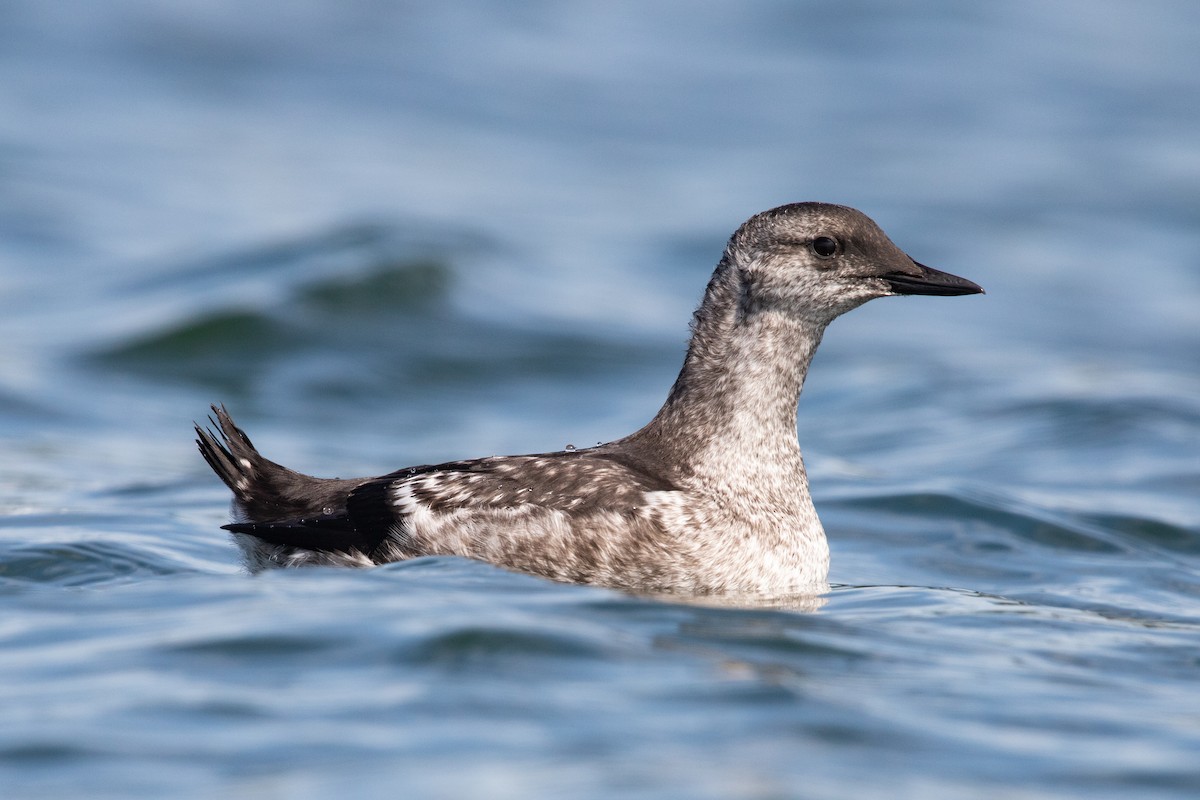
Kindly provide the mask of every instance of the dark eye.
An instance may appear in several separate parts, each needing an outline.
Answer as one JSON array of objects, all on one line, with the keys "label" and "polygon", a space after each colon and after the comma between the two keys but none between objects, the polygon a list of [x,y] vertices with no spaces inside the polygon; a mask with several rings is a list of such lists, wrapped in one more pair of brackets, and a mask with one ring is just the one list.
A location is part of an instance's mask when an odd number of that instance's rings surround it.
[{"label": "dark eye", "polygon": [[836,239],[826,236],[818,236],[812,240],[812,250],[819,256],[825,258],[831,257],[837,253],[839,249],[839,245]]}]

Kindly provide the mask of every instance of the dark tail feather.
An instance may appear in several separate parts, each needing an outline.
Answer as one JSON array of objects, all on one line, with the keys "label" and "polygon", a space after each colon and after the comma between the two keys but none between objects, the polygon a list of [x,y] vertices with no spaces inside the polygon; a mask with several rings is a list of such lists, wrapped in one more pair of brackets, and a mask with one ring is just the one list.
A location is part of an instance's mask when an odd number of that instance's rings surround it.
[{"label": "dark tail feather", "polygon": [[267,459],[258,452],[247,435],[235,424],[224,406],[213,405],[209,429],[195,425],[198,448],[208,464],[234,494],[237,509],[245,522],[273,522],[299,518],[344,515],[347,495],[361,480],[323,479],[301,474]]},{"label": "dark tail feather", "polygon": [[[245,433],[235,425],[224,406],[212,405],[213,416],[209,416],[210,428],[202,428],[199,424],[195,425],[199,450],[207,463],[239,500],[246,499],[250,477],[253,471],[252,466],[238,463],[238,459],[246,459],[251,465],[261,457]],[[233,450],[239,451],[235,457]]]}]

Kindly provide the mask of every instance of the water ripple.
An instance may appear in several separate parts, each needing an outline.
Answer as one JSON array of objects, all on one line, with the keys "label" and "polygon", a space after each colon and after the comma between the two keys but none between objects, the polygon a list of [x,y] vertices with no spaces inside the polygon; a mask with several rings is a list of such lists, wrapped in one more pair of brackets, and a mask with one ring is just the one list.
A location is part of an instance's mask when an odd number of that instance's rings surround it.
[{"label": "water ripple", "polygon": [[0,585],[27,583],[77,587],[94,585],[124,579],[169,575],[178,572],[178,567],[165,563],[160,553],[142,550],[123,543],[90,540],[47,544],[26,544],[3,547],[0,551]]}]

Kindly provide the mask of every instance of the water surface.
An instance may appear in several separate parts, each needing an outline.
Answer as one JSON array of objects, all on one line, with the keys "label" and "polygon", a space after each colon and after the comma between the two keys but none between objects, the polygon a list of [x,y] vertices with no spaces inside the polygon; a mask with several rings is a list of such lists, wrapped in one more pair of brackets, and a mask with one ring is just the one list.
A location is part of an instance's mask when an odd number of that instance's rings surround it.
[{"label": "water surface", "polygon": [[[1186,798],[1200,792],[1200,270],[1200,15],[1191,4],[742,3],[575,6],[477,1],[438,8],[331,2],[165,4],[126,0],[99,4],[7,3],[0,28],[0,788],[5,797],[808,797]],[[880,299],[831,326],[800,403],[801,441],[833,553],[832,589],[818,608],[790,599],[715,607],[553,584],[461,560],[428,558],[366,571],[311,570],[247,577],[220,531],[229,498],[195,452],[188,426],[224,401],[269,457],[319,475],[366,475],[431,461],[582,446],[624,435],[650,419],[679,369],[689,316],[727,235],[750,214],[783,202],[820,199],[864,208],[915,258],[982,283],[986,297]]]}]

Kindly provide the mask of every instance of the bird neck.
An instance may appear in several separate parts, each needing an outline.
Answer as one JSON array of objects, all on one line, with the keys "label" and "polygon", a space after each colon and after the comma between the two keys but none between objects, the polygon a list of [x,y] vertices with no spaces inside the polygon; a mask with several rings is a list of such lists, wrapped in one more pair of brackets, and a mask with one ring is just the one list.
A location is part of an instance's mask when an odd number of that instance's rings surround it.
[{"label": "bird neck", "polygon": [[662,409],[650,424],[638,434],[673,456],[672,460],[688,473],[723,477],[725,481],[753,481],[755,485],[775,485],[795,491],[797,482],[808,492],[796,429],[797,404],[808,368],[823,335],[824,326],[767,308],[756,306],[733,259],[727,256],[714,274],[693,323],[693,333],[684,365]]}]

